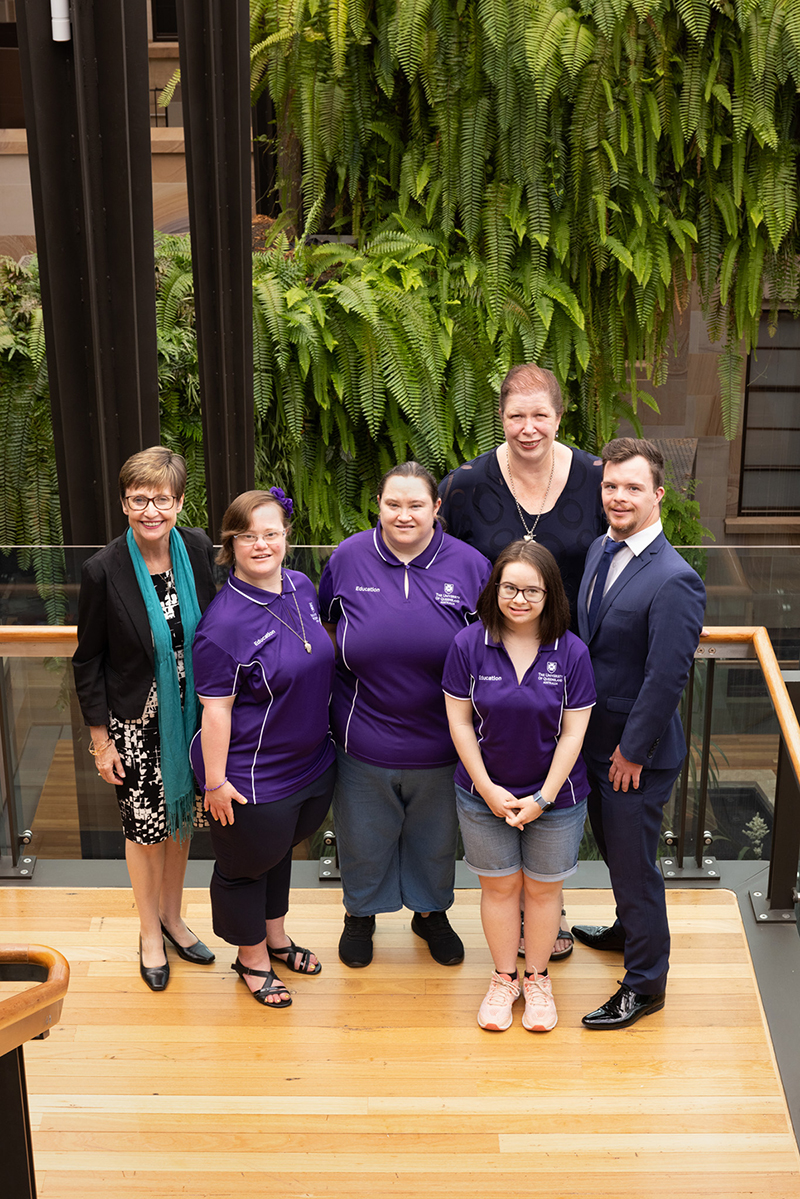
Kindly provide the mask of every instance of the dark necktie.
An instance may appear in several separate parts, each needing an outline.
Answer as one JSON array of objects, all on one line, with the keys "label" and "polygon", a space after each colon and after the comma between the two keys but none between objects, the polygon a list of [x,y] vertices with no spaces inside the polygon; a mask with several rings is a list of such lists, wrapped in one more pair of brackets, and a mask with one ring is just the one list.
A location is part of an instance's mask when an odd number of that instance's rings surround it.
[{"label": "dark necktie", "polygon": [[607,538],[604,544],[602,556],[598,567],[589,608],[589,634],[593,633],[604,592],[606,582],[613,556],[627,544],[625,541],[617,542]]}]

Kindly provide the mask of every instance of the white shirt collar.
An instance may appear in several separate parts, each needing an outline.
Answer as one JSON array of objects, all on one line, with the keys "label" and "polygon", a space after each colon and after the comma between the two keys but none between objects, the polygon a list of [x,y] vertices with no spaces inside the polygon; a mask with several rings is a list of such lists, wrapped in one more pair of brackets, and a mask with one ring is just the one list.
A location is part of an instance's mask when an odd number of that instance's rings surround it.
[{"label": "white shirt collar", "polygon": [[[626,544],[630,549],[633,555],[638,557],[662,532],[662,523],[660,517],[655,523],[629,536],[624,539]],[[611,538],[611,531],[609,527],[606,536]]]}]

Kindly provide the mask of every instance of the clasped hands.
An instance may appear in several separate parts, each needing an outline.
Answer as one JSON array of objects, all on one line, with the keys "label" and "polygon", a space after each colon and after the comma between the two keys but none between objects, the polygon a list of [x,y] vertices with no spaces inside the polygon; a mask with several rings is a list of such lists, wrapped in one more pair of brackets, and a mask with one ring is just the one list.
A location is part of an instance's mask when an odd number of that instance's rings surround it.
[{"label": "clasped hands", "polygon": [[542,813],[542,809],[533,796],[517,797],[503,787],[493,786],[490,794],[482,796],[487,804],[495,815],[507,822],[510,826],[520,828],[538,818]]}]

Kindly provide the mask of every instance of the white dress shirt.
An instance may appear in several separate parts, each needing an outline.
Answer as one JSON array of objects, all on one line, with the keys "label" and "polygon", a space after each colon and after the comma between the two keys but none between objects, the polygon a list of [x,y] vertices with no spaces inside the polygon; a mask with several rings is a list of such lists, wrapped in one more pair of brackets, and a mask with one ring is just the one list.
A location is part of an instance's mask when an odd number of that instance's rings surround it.
[{"label": "white dress shirt", "polygon": [[[634,557],[638,557],[658,536],[662,531],[662,524],[660,517],[655,523],[625,538],[625,546],[614,555],[611,562],[603,592],[604,596],[628,564]],[[587,593],[587,612],[591,603],[592,594],[594,590],[594,579]],[[605,536],[613,541],[610,527]]]}]

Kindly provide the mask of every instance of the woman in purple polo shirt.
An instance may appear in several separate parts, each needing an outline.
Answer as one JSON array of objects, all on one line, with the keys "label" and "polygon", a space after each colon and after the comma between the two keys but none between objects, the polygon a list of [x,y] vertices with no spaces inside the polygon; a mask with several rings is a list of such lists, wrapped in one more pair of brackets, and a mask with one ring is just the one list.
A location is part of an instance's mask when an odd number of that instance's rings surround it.
[{"label": "woman in purple polo shirt", "polygon": [[235,499],[224,516],[219,564],[233,566],[226,584],[210,605],[197,628],[193,651],[195,685],[203,706],[202,726],[191,747],[192,764],[204,790],[216,860],[211,885],[213,927],[218,936],[239,947],[233,968],[262,1005],[285,1008],[293,1001],[270,967],[274,958],[296,973],[318,974],[322,967],[311,951],[295,945],[285,932],[293,846],[316,831],[329,809],[335,775],[335,753],[329,730],[328,706],[334,671],[334,651],[320,621],[315,588],[303,574],[283,568],[292,502],[278,488],[249,492]]},{"label": "woman in purple polo shirt", "polygon": [[320,608],[338,649],[331,722],[337,746],[338,779],[334,797],[334,815],[346,913],[338,954],[346,966],[365,967],[372,961],[375,915],[407,907],[414,911],[411,929],[427,942],[434,961],[451,966],[463,960],[463,945],[445,915],[453,900],[457,826],[452,781],[455,759],[441,689],[441,672],[452,638],[474,615],[477,599],[492,567],[478,551],[446,535],[436,517],[440,506],[435,478],[419,464],[410,461],[387,472],[378,488],[380,521],[374,530],[353,535],[337,548],[326,565],[320,584]]},{"label": "woman in purple polo shirt", "polygon": [[517,971],[520,887],[524,887],[525,999],[524,1027],[531,1031],[550,1031],[558,1020],[547,967],[560,920],[562,881],[575,872],[586,813],[587,777],[580,750],[596,695],[588,648],[569,630],[569,606],[555,559],[545,547],[519,539],[501,552],[477,606],[481,622],[458,633],[448,654],[443,679],[450,730],[461,761],[455,774],[457,807],[468,867],[480,877],[482,923],[496,969],[478,1015],[479,1025],[495,1032],[509,1028],[513,1006],[521,991]]}]

